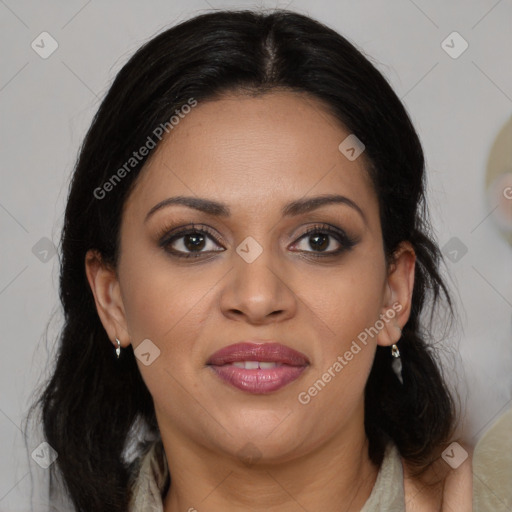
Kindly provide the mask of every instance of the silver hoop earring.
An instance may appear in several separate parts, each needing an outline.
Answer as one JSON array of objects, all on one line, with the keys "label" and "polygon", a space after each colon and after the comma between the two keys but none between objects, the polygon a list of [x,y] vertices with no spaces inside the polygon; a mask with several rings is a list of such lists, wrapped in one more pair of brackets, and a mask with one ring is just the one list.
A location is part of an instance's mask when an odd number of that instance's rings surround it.
[{"label": "silver hoop earring", "polygon": [[396,344],[393,344],[391,349],[391,353],[393,358],[391,365],[394,372],[401,384],[403,384],[402,371],[402,364],[400,354],[400,352]]},{"label": "silver hoop earring", "polygon": [[115,350],[116,352],[117,359],[119,359],[121,350],[121,347],[120,340],[116,338],[115,339],[117,343],[117,346]]}]

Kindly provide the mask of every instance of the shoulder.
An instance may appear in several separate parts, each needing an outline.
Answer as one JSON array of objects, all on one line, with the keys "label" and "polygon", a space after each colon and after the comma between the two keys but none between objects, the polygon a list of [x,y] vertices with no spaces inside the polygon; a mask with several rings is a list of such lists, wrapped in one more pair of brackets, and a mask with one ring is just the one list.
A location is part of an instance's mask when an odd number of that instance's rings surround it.
[{"label": "shoulder", "polygon": [[450,450],[445,458],[441,457],[435,461],[419,476],[414,476],[414,472],[407,462],[402,460],[404,471],[404,483],[406,507],[406,512],[422,512],[443,511],[472,512],[473,486],[472,455],[470,447],[457,442]]}]

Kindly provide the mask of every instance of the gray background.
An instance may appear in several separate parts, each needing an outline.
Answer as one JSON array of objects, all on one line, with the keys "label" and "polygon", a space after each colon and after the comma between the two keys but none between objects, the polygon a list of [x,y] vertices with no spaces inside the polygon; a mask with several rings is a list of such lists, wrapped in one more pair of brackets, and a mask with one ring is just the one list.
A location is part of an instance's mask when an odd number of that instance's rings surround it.
[{"label": "gray background", "polygon": [[[445,342],[457,356],[446,360],[446,372],[458,387],[465,413],[460,435],[473,445],[494,419],[512,405],[512,249],[497,230],[485,192],[485,166],[493,140],[512,113],[512,0],[450,1],[433,0],[353,1],[229,2],[212,0],[168,1],[28,1],[0,0],[0,39],[2,62],[0,73],[1,158],[0,227],[2,233],[0,279],[1,350],[0,389],[0,512],[29,510],[31,477],[37,490],[32,499],[34,510],[46,510],[44,488],[47,470],[41,468],[26,454],[21,425],[35,387],[48,372],[55,336],[61,324],[57,291],[58,257],[52,255],[48,239],[58,242],[69,178],[82,138],[101,100],[118,69],[141,44],[161,30],[195,14],[215,8],[267,6],[287,8],[311,15],[333,27],[361,48],[388,79],[405,104],[420,135],[427,159],[430,209],[441,247],[456,236],[468,251],[458,262],[447,262],[461,316],[460,328]],[[30,45],[42,31],[48,31],[60,46],[48,59],[42,59]],[[455,30],[470,44],[464,53],[453,60],[440,45]],[[44,440],[40,432],[33,432],[29,440],[30,452]]]}]

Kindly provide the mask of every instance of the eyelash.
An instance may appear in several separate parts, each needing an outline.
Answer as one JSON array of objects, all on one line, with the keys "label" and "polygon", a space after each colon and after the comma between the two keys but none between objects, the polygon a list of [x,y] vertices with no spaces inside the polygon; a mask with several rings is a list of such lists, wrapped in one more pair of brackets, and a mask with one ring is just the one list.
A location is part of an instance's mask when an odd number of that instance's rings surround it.
[{"label": "eyelash", "polygon": [[[343,230],[324,224],[310,227],[300,236],[294,244],[315,234],[322,234],[334,237],[341,247],[334,251],[325,252],[303,251],[316,258],[331,257],[339,255],[350,250],[357,244],[358,239],[347,235]],[[197,258],[211,251],[201,252],[193,252],[183,253],[178,251],[170,250],[167,247],[175,241],[185,236],[193,234],[202,234],[212,239],[217,245],[221,245],[217,240],[213,231],[206,227],[197,227],[194,223],[190,227],[182,229],[177,232],[168,232],[168,228],[163,229],[159,236],[160,240],[159,244],[163,249],[174,257],[183,258]],[[224,252],[222,251],[212,251],[215,252]]]}]

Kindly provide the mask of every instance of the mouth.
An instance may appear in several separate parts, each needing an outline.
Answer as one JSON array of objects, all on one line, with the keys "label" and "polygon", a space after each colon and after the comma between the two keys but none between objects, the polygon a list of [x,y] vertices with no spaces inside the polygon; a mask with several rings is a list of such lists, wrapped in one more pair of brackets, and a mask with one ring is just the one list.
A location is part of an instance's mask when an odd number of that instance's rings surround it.
[{"label": "mouth", "polygon": [[303,354],[282,344],[269,342],[261,343],[253,341],[246,341],[225,347],[214,353],[206,363],[220,379],[240,390],[255,394],[266,394],[280,389],[298,378],[310,363],[307,357]]}]

